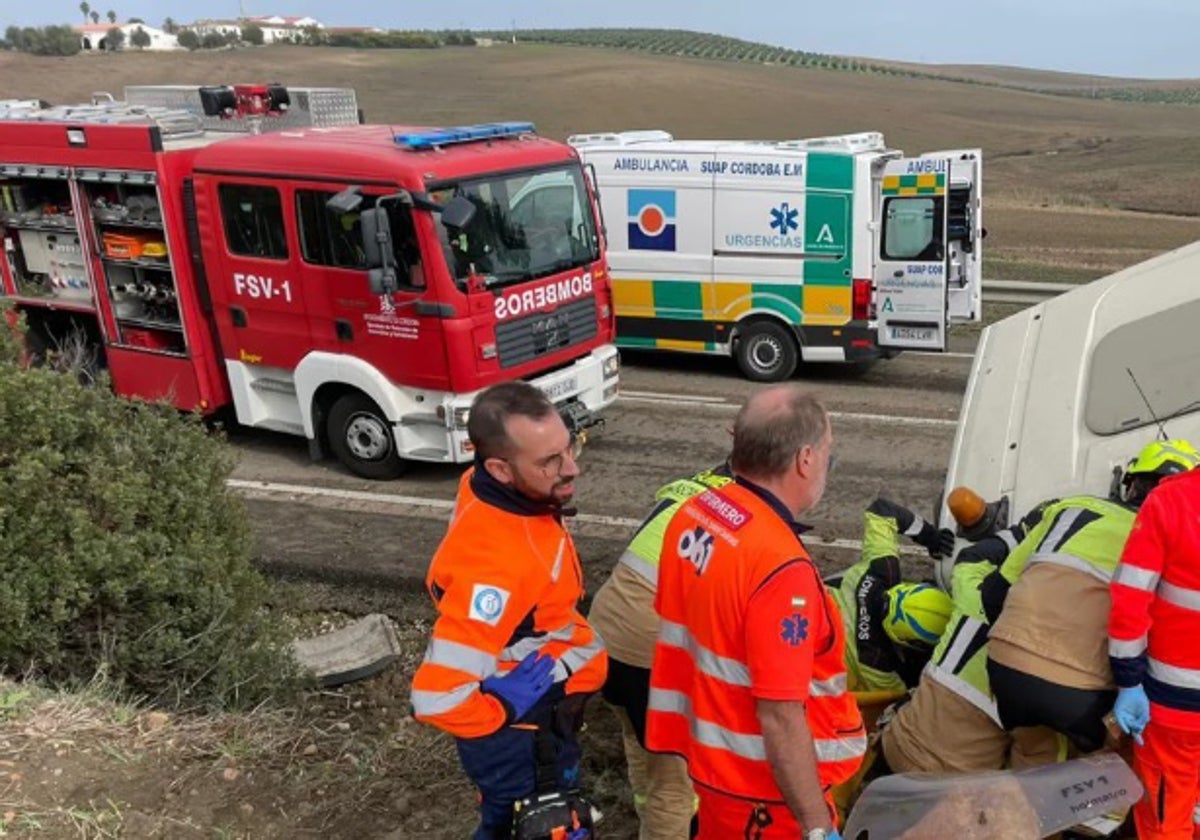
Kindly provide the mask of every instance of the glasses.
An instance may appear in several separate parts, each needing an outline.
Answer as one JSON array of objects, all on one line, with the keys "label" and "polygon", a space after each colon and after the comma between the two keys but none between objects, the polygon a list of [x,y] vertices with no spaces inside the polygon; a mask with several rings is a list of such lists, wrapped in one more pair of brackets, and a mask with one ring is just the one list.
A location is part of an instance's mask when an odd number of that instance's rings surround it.
[{"label": "glasses", "polygon": [[578,460],[582,453],[584,445],[583,439],[572,433],[567,447],[560,452],[534,462],[534,467],[547,477],[561,474],[568,457],[574,462]]}]

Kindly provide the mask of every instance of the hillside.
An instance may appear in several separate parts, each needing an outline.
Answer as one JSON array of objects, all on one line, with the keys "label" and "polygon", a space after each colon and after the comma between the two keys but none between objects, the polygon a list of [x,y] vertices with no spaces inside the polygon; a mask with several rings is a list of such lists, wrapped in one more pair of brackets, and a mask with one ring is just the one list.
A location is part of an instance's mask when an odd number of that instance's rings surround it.
[{"label": "hillside", "polygon": [[1135,80],[1009,67],[995,67],[983,65],[928,65],[872,58],[834,55],[786,48],[719,35],[682,30],[615,28],[520,30],[515,33],[496,32],[487,34],[502,41],[513,35],[520,41],[592,47],[603,47],[675,56],[758,64],[804,67],[877,75],[891,75],[922,79],[947,79],[963,83],[1014,88],[1052,94],[1100,99],[1178,104],[1200,104],[1200,80],[1158,81]]},{"label": "hillside", "polygon": [[83,102],[99,87],[118,93],[126,84],[194,84],[277,79],[294,85],[353,86],[369,120],[401,124],[449,124],[516,118],[533,120],[544,134],[560,138],[574,132],[658,127],[682,137],[790,138],[866,130],[883,130],[890,144],[913,153],[941,148],[983,147],[985,157],[987,251],[991,276],[1031,279],[1094,277],[1200,237],[1200,193],[1194,189],[1194,173],[1200,166],[1200,108],[1070,98],[934,79],[728,62],[599,49],[527,44],[475,49],[393,50],[275,47],[173,55],[128,53],[52,58],[0,52],[0,96]]}]

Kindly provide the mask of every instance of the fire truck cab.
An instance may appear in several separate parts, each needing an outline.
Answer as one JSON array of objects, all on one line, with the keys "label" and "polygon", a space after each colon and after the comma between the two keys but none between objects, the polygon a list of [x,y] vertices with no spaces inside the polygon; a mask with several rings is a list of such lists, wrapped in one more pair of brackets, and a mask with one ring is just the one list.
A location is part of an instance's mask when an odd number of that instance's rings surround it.
[{"label": "fire truck cab", "polygon": [[473,457],[465,426],[475,393],[502,380],[526,379],[548,393],[573,431],[591,427],[617,395],[618,368],[612,304],[595,193],[572,148],[537,136],[528,122],[435,129],[361,125],[352,91],[271,86],[127,88],[125,101],[52,108],[29,102],[0,103],[0,218],[2,290],[26,319],[31,350],[42,355],[69,341],[86,341],[121,395],[168,402],[209,416],[228,407],[240,424],[306,436],[315,457],[330,452],[360,477],[398,476],[407,461],[464,462]]}]

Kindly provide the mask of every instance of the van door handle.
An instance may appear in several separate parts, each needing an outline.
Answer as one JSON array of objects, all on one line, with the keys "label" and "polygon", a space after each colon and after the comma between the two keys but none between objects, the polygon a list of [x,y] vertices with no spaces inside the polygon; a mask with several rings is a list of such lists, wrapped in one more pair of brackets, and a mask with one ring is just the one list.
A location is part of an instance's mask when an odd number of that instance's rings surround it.
[{"label": "van door handle", "polygon": [[230,310],[232,325],[239,328],[247,326],[247,318],[245,310],[241,307],[231,305]]},{"label": "van door handle", "polygon": [[893,277],[898,278],[903,277],[905,274],[904,270],[897,269],[893,273]]}]

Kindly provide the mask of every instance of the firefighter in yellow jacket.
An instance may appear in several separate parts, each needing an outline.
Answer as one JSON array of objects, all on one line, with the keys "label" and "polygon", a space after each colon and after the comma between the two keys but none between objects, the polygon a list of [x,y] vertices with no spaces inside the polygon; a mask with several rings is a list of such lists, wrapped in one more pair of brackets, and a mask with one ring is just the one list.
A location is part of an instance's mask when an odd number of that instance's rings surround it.
[{"label": "firefighter in yellow jacket", "polygon": [[689,835],[695,808],[695,797],[684,758],[670,753],[651,753],[644,747],[651,667],[659,621],[654,605],[664,535],[671,519],[686,500],[711,488],[722,487],[734,481],[727,464],[667,483],[656,492],[654,506],[619,559],[613,571],[594,597],[588,619],[605,640],[609,656],[609,671],[602,695],[615,711],[621,726],[629,776],[640,824],[638,840],[681,840]]},{"label": "firefighter in yellow jacket", "polygon": [[[480,791],[481,821],[473,840],[511,837],[515,803],[549,785],[564,793],[578,788],[580,752],[576,736],[582,724],[584,701],[604,683],[607,661],[602,643],[577,608],[585,590],[577,551],[564,524],[578,471],[578,445],[546,397],[535,387],[515,381],[492,387],[478,395],[469,414],[468,431],[476,453],[475,465],[461,480],[454,518],[432,561],[425,583],[439,611],[424,659],[413,678],[412,701],[415,717],[454,735],[463,769]],[[551,744],[552,761],[545,761],[545,744]]]},{"label": "firefighter in yellow jacket", "polygon": [[916,684],[954,609],[950,596],[930,583],[903,581],[898,553],[901,533],[927,549],[933,558],[952,556],[956,542],[952,530],[939,529],[899,504],[880,496],[865,511],[861,560],[842,572],[824,580],[840,609],[846,633],[845,659],[852,691],[901,694]]},{"label": "firefighter in yellow jacket", "polygon": [[956,555],[950,587],[954,610],[912,697],[881,730],[882,761],[872,772],[965,772],[1000,769],[1009,764],[1018,769],[1054,761],[1059,751],[1054,733],[1045,727],[1021,727],[1010,734],[1002,727],[988,680],[987,661],[988,624],[979,584],[1004,561],[1010,550],[1040,523],[1044,508],[1038,507],[1013,526],[985,537]]}]

